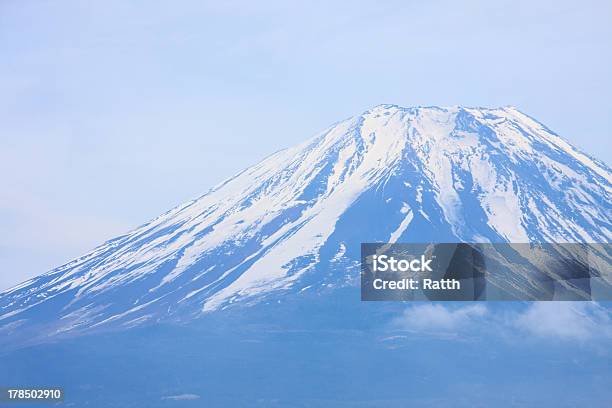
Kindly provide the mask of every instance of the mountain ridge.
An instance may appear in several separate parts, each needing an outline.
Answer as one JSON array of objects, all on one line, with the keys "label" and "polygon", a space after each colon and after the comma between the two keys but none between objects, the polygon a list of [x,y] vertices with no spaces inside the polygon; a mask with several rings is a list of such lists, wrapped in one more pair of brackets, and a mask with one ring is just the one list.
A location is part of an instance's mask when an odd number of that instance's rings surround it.
[{"label": "mountain ridge", "polygon": [[237,304],[252,304],[271,296],[355,285],[358,274],[358,243],[368,241],[415,242],[467,241],[478,242],[609,242],[612,235],[610,200],[612,181],[609,167],[570,145],[567,141],[516,108],[414,107],[380,104],[355,117],[340,121],[299,145],[279,151],[217,185],[198,198],[178,206],[122,236],[109,240],[89,253],[0,294],[0,331],[33,324],[45,326],[45,333],[59,334],[115,325],[129,327],[168,318],[189,319]]}]

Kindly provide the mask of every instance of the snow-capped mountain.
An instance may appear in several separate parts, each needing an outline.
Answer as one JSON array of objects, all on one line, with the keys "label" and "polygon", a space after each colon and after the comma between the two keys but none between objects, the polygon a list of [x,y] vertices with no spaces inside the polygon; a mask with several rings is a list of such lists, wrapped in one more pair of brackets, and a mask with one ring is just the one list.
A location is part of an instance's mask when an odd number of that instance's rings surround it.
[{"label": "snow-capped mountain", "polygon": [[177,207],[125,235],[111,240],[83,256],[0,294],[0,331],[11,332],[31,327],[48,336],[108,327],[130,327],[157,320],[187,320],[234,304],[247,305],[358,284],[360,242],[610,242],[612,235],[612,174],[606,165],[579,151],[543,125],[514,108],[418,107],[414,109],[382,104],[362,114],[337,123],[301,145],[278,152],[219,185],[201,197]]}]

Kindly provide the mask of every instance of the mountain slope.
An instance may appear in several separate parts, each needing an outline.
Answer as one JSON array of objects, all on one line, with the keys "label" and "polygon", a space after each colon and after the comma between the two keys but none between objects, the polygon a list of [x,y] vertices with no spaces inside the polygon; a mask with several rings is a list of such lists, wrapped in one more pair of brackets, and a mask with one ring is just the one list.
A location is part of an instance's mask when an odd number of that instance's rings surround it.
[{"label": "mountain slope", "polygon": [[250,304],[313,291],[328,291],[356,284],[359,274],[359,243],[378,241],[405,242],[609,242],[612,235],[612,176],[607,166],[580,152],[538,122],[513,108],[488,109],[451,107],[403,108],[382,104],[358,116],[339,122],[301,145],[281,151],[219,185],[200,198],[180,206],[125,235],[111,240],[80,258],[0,294],[0,332],[41,333],[52,336],[111,327],[130,327],[157,320],[185,320],[235,304]]}]

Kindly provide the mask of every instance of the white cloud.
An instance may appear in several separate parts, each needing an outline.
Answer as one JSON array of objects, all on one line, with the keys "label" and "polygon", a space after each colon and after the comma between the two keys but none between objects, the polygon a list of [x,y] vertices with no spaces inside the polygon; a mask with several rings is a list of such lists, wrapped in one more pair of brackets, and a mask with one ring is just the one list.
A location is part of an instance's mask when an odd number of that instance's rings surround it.
[{"label": "white cloud", "polygon": [[534,302],[510,312],[508,307],[489,306],[479,303],[460,305],[446,305],[438,303],[421,304],[408,307],[402,314],[391,322],[391,327],[396,330],[407,331],[418,334],[455,338],[470,333],[478,336],[478,333],[496,333],[500,336],[509,340],[517,334],[523,339],[557,339],[565,341],[591,341],[612,339],[612,310],[595,302]]},{"label": "white cloud", "polygon": [[179,395],[178,395],[162,397],[163,400],[184,401],[191,400],[196,400],[200,398],[200,396],[196,394],[181,394]]},{"label": "white cloud", "polygon": [[539,337],[546,337],[567,340],[586,340],[598,337],[612,337],[612,320],[610,311],[593,302],[536,302],[530,305],[511,322],[515,327],[529,334]]},{"label": "white cloud", "polygon": [[453,307],[446,307],[440,304],[424,304],[410,307],[404,311],[403,315],[393,321],[393,326],[401,329],[412,330],[447,332],[459,331],[482,319],[488,314],[487,308],[482,304],[472,304],[467,306]]}]

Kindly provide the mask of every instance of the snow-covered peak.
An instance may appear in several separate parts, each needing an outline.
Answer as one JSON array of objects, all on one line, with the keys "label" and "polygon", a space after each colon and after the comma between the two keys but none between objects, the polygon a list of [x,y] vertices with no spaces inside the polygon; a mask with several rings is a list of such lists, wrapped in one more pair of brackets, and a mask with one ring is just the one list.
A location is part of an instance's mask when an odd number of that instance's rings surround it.
[{"label": "snow-covered peak", "polygon": [[407,108],[385,104],[340,122],[301,144],[278,152],[220,184],[197,199],[177,207],[129,233],[103,244],[89,253],[0,295],[0,325],[44,324],[60,332],[118,325],[130,326],[152,320],[171,318],[185,319],[233,305],[252,304],[274,296],[297,296],[304,290],[325,290],[354,284],[358,274],[358,254],[360,242],[391,241],[396,242],[609,242],[612,235],[610,200],[612,181],[610,170],[516,108],[413,107]]}]

